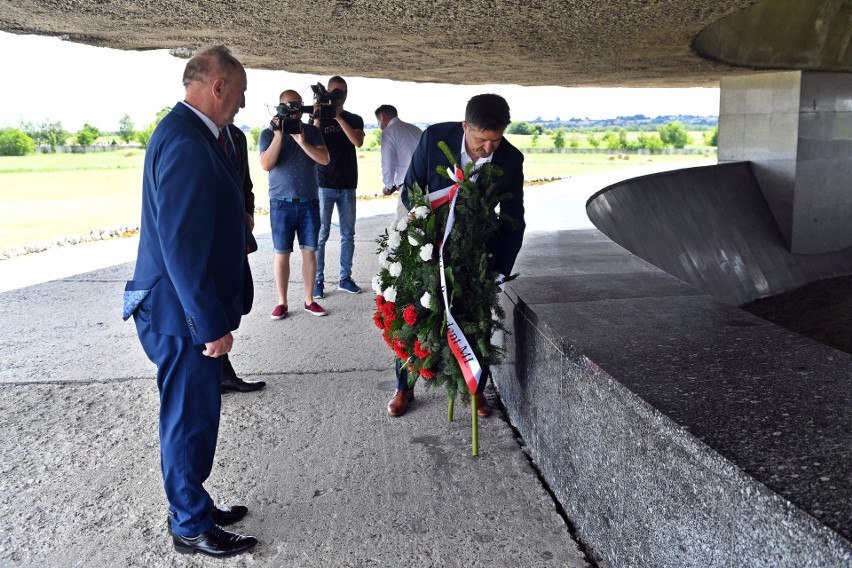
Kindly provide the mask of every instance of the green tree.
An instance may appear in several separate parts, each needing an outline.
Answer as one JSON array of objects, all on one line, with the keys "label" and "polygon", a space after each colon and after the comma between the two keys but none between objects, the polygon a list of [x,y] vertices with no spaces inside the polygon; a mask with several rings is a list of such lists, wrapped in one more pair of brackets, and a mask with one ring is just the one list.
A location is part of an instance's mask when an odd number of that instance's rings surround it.
[{"label": "green tree", "polygon": [[569,141],[569,147],[573,149],[576,149],[580,147],[580,142],[579,138],[576,134],[572,134],[572,135]]},{"label": "green tree", "polygon": [[5,156],[22,156],[35,150],[35,141],[28,135],[19,129],[9,128],[0,129],[0,155]]},{"label": "green tree", "polygon": [[21,122],[21,130],[33,139],[38,144],[47,144],[50,148],[51,152],[55,152],[57,146],[65,144],[70,135],[64,130],[60,121],[50,122],[49,120],[40,124]]},{"label": "green tree", "polygon": [[507,133],[509,134],[530,135],[533,130],[532,126],[528,122],[520,121],[516,121],[511,123],[507,129]]},{"label": "green tree", "polygon": [[600,147],[601,141],[595,137],[594,133],[589,133],[587,136],[587,142],[589,146],[596,149]]},{"label": "green tree", "polygon": [[553,138],[553,144],[555,148],[560,149],[565,148],[565,131],[563,127],[557,129]]},{"label": "green tree", "polygon": [[692,140],[683,124],[678,121],[674,121],[658,127],[658,132],[661,139],[665,145],[680,149],[692,142]]},{"label": "green tree", "polygon": [[262,131],[262,127],[253,127],[250,132],[253,142],[253,149],[258,149],[260,135]]},{"label": "green tree", "polygon": [[621,143],[618,134],[611,130],[607,130],[601,138],[601,142],[603,143],[605,148],[612,150],[621,149]]},{"label": "green tree", "polygon": [[534,148],[538,147],[539,138],[539,134],[537,131],[533,131],[530,141],[531,147]]},{"label": "green tree", "polygon": [[119,126],[118,135],[125,143],[129,143],[134,137],[134,125],[132,120],[128,114],[126,114],[119,120]]},{"label": "green tree", "polygon": [[155,120],[147,125],[141,130],[136,132],[136,138],[140,143],[143,148],[147,148],[147,145],[156,127],[163,118],[171,111],[171,107],[167,106],[157,112]]},{"label": "green tree", "polygon": [[713,147],[718,147],[718,124],[711,132],[704,134],[704,139],[705,145]]},{"label": "green tree", "polygon": [[100,134],[99,129],[85,122],[83,128],[79,131],[77,133],[76,137],[78,146],[91,146]]},{"label": "green tree", "polygon": [[619,149],[628,149],[629,147],[627,136],[627,130],[623,127],[619,129],[618,134]]},{"label": "green tree", "polygon": [[381,143],[381,138],[382,130],[379,128],[373,128],[370,132],[368,147],[372,149],[380,147]]},{"label": "green tree", "polygon": [[135,133],[135,138],[140,144],[143,148],[147,148],[148,143],[156,127],[157,123],[155,120]]},{"label": "green tree", "polygon": [[658,151],[662,150],[664,146],[663,142],[659,136],[655,134],[648,135],[643,132],[638,135],[637,141],[638,147],[654,151]]}]

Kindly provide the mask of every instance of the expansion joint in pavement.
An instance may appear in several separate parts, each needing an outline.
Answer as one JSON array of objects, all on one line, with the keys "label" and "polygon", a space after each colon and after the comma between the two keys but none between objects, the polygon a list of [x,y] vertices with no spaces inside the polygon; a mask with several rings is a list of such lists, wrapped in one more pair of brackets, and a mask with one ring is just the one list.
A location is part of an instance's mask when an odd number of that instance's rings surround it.
[{"label": "expansion joint in pavement", "polygon": [[494,396],[489,397],[489,401],[495,409],[499,411],[501,417],[507,424],[511,430],[515,440],[526,457],[539,482],[550,498],[557,513],[562,519],[571,537],[576,543],[585,560],[591,568],[601,568],[593,552],[585,543],[574,524],[550,487],[530,453],[521,434],[510,421],[508,412],[495,388],[492,392]]}]

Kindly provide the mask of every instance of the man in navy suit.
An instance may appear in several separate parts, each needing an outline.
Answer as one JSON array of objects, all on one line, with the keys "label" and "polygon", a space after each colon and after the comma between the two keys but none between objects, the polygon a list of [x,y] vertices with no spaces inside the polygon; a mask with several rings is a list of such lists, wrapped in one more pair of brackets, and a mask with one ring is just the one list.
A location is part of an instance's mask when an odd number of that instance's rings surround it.
[{"label": "man in navy suit", "polygon": [[222,356],[231,351],[234,331],[251,306],[253,285],[247,259],[247,237],[242,180],[229,156],[221,131],[244,105],[246,71],[223,45],[200,51],[187,62],[183,78],[185,97],[158,125],[146,148],[140,241],[134,277],[125,287],[124,318],[133,315],[141,345],[149,359],[156,364],[160,404],[159,425],[162,469],[173,543],[178,552],[226,556],[242,553],[256,546],[257,539],[228,532],[218,527],[238,521],[248,512],[244,506],[217,508],[203,486],[211,471],[218,435],[221,399]]},{"label": "man in navy suit", "polygon": [[[509,276],[522,244],[525,227],[523,197],[523,155],[502,136],[510,121],[509,107],[505,99],[495,94],[482,94],[472,97],[467,103],[464,121],[435,124],[425,130],[414,153],[401,194],[401,199],[406,209],[411,209],[407,189],[415,184],[431,193],[447,188],[452,183],[438,173],[438,168],[444,170],[451,165],[437,143],[445,141],[456,161],[463,168],[472,161],[478,166],[489,162],[501,167],[504,173],[495,179],[499,189],[498,193],[507,195],[499,204],[499,228],[496,237],[486,244],[492,270],[497,274],[497,284]],[[396,365],[397,391],[388,404],[388,413],[392,416],[402,416],[413,399],[413,390],[408,388],[408,373],[397,360]],[[487,382],[488,369],[484,369],[476,395],[478,415],[486,417],[490,414],[490,407],[482,392]]]}]

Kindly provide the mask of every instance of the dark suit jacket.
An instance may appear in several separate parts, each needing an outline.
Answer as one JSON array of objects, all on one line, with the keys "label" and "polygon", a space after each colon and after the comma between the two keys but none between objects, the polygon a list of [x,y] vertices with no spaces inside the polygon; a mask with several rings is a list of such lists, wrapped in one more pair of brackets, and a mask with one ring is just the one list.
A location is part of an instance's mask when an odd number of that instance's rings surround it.
[{"label": "dark suit jacket", "polygon": [[160,334],[190,337],[198,345],[217,340],[239,326],[241,316],[250,310],[252,299],[251,276],[246,254],[246,228],[244,212],[243,181],[209,129],[188,107],[179,102],[157,127],[147,146],[144,167],[142,217],[139,248],[134,276],[125,289],[125,317],[142,308],[150,318],[152,331]]},{"label": "dark suit jacket", "polygon": [[253,193],[253,184],[250,177],[248,161],[247,141],[244,132],[238,127],[231,123],[227,128],[233,140],[236,151],[236,162],[238,174],[243,183],[243,193],[245,209],[246,213],[253,216],[255,209],[255,197]]},{"label": "dark suit jacket", "polygon": [[[253,184],[250,177],[246,136],[241,129],[233,124],[231,124],[226,127],[233,142],[236,154],[235,163],[238,174],[242,181],[244,203],[246,214],[254,217],[255,205],[255,197],[253,193]],[[247,226],[246,240],[247,238],[247,252],[251,253],[258,249],[257,243],[252,233]]]},{"label": "dark suit jacket", "polygon": [[[487,245],[488,252],[492,254],[492,269],[506,276],[511,275],[512,268],[522,244],[525,227],[523,197],[523,154],[503,138],[492,158],[492,163],[501,167],[504,171],[503,175],[495,178],[500,193],[511,195],[499,202],[500,223],[498,234]],[[461,163],[461,148],[463,137],[463,130],[461,122],[451,122],[432,125],[425,130],[415,151],[405,181],[405,187],[412,187],[415,182],[422,188],[426,188],[429,192],[441,190],[450,185],[449,181],[437,172],[438,167],[444,170],[451,165],[438,145],[440,141],[446,142],[457,162]],[[401,198],[406,207],[410,207],[406,188],[402,189]],[[507,219],[512,219],[516,224],[510,223]]]}]

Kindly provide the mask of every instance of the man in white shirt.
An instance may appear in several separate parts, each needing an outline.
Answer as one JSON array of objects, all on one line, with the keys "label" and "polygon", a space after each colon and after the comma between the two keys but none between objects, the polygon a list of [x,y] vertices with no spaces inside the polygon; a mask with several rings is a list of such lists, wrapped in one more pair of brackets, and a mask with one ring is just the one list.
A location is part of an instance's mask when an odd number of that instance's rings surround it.
[{"label": "man in white shirt", "polygon": [[378,107],[375,112],[378,124],[382,131],[381,146],[381,157],[383,186],[383,195],[390,195],[402,186],[413,154],[420,139],[422,131],[418,126],[399,120],[397,109],[391,105],[385,104]]}]

